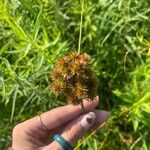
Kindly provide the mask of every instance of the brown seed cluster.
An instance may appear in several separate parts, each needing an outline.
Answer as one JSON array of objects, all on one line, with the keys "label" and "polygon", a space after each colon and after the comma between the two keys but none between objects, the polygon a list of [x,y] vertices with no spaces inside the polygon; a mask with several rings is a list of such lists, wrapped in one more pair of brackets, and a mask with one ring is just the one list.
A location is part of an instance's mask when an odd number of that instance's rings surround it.
[{"label": "brown seed cluster", "polygon": [[69,103],[76,104],[81,104],[84,98],[85,99],[92,100],[97,94],[98,80],[94,74],[93,73],[90,65],[91,57],[87,54],[86,53],[80,54],[76,52],[72,52],[72,53],[59,59],[55,65],[55,66],[50,75],[51,77],[52,82],[51,85],[51,90],[54,94],[58,95],[62,95]]}]

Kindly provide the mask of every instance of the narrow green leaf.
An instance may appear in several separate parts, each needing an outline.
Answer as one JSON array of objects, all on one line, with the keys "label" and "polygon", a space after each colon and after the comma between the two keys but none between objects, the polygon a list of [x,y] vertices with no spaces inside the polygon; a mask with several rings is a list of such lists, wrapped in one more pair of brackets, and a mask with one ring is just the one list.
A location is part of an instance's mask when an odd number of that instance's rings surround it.
[{"label": "narrow green leaf", "polygon": [[30,95],[28,99],[26,99],[26,100],[22,107],[21,108],[18,115],[19,117],[25,109],[25,108],[35,95],[34,91],[31,95],[31,97]]},{"label": "narrow green leaf", "polygon": [[29,39],[24,31],[21,27],[22,26],[18,26],[20,25],[11,17],[10,17],[7,19],[6,20],[10,26],[13,30],[16,35],[22,40],[29,41]]},{"label": "narrow green leaf", "polygon": [[139,125],[139,121],[135,120],[133,122],[133,126],[135,133],[137,130]]},{"label": "narrow green leaf", "polygon": [[33,39],[35,40],[38,34],[40,28],[41,22],[42,11],[42,7],[41,5],[39,13],[36,20],[33,31]]},{"label": "narrow green leaf", "polygon": [[1,55],[6,51],[7,51],[8,48],[10,44],[11,39],[10,41],[3,45],[1,49],[0,50],[0,55]]},{"label": "narrow green leaf", "polygon": [[114,30],[124,22],[124,19],[120,19],[112,28],[108,34],[106,35],[101,44],[102,47],[103,45],[110,36]]},{"label": "narrow green leaf", "polygon": [[13,120],[13,118],[15,110],[16,100],[19,86],[17,84],[16,87],[15,86],[13,95],[12,108],[10,121],[12,122]]},{"label": "narrow green leaf", "polygon": [[[1,86],[0,86],[2,88],[2,99],[1,102],[3,102],[5,98],[5,95],[6,95],[6,91],[5,91],[5,82],[4,82],[4,79],[2,77],[0,77],[0,81],[1,81]],[[1,86],[2,86],[2,87]]]}]

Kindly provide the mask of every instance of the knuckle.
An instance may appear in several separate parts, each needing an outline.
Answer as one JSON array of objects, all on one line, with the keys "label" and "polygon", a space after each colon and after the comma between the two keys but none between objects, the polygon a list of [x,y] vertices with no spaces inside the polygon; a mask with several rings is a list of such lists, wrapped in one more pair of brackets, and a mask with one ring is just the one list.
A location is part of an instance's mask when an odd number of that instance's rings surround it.
[{"label": "knuckle", "polygon": [[12,131],[13,135],[13,136],[18,135],[22,130],[22,125],[21,124],[17,124],[13,129],[13,133]]}]

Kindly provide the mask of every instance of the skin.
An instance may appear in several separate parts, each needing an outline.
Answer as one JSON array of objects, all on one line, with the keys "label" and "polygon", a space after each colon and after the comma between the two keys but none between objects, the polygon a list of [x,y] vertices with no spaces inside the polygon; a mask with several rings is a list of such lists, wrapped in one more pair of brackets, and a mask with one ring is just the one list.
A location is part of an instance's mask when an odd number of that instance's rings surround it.
[{"label": "skin", "polygon": [[[56,142],[53,139],[54,134],[58,133],[65,139],[73,146],[82,136],[86,134],[87,130],[82,127],[80,123],[81,119],[85,116],[82,113],[81,106],[79,105],[75,106],[70,104],[69,105],[58,107],[47,112],[41,114],[41,119],[43,123],[48,130],[44,130],[41,125],[37,118],[37,117],[32,118],[15,126],[12,133],[12,149],[15,150],[35,150],[33,149],[40,150],[62,150],[61,146]],[[97,127],[108,119],[110,114],[108,112],[100,110],[97,110],[94,108],[98,105],[99,101],[98,97],[91,101],[84,101],[84,106],[87,111],[92,111],[96,114],[96,118],[90,129],[96,129]]]}]

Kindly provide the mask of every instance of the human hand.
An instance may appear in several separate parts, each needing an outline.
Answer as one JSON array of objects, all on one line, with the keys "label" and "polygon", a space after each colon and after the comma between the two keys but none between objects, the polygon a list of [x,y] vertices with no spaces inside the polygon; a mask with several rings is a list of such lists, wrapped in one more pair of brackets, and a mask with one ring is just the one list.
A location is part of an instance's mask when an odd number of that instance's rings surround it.
[{"label": "human hand", "polygon": [[[108,119],[109,115],[109,113],[105,111],[93,109],[98,105],[99,101],[98,97],[97,97],[92,101],[84,101],[84,105],[85,109],[89,112],[95,112],[93,113],[89,113],[85,115],[82,114],[82,110],[80,105],[75,106],[70,104],[68,105],[56,108],[49,111],[41,114],[40,116],[32,118],[15,126],[13,130],[12,137],[12,149],[15,150],[33,150],[37,149],[42,150],[63,150],[63,149],[60,144],[53,140],[53,136],[57,133],[58,133],[69,143],[73,146],[87,131],[89,129],[95,129]],[[90,118],[92,120],[87,120]]]}]

